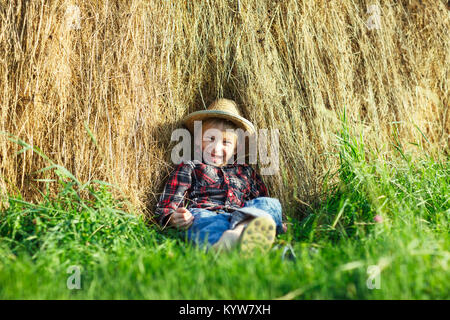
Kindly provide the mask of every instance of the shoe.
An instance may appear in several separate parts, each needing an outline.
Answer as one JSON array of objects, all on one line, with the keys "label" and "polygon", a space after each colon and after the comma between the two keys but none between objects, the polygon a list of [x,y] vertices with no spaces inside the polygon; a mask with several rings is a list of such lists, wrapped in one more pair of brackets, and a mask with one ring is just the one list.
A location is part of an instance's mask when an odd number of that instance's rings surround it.
[{"label": "shoe", "polygon": [[241,251],[244,255],[248,255],[254,252],[258,251],[264,253],[268,252],[272,246],[275,240],[276,230],[276,225],[273,219],[264,217],[259,217],[250,221],[246,227],[243,231],[240,240],[240,247]]}]

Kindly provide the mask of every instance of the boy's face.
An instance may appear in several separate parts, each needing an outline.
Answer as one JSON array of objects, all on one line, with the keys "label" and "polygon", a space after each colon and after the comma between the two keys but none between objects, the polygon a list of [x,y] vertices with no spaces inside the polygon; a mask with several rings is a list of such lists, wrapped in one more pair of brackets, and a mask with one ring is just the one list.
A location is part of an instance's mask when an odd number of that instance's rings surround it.
[{"label": "boy's face", "polygon": [[222,166],[227,164],[236,152],[237,142],[237,136],[232,129],[227,132],[222,123],[218,124],[212,124],[204,123],[202,127],[202,148],[203,158],[206,163],[218,166]]}]

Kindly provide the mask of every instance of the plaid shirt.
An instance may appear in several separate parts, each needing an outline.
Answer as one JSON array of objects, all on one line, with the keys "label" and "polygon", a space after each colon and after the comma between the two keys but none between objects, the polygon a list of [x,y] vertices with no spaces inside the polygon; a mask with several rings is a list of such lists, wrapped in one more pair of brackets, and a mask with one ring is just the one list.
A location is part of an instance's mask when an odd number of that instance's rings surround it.
[{"label": "plaid shirt", "polygon": [[203,163],[197,160],[183,162],[177,165],[171,174],[160,197],[155,214],[158,222],[161,226],[165,226],[169,217],[178,207],[195,208],[202,208],[214,211],[221,209],[230,212],[234,211],[233,208],[239,208],[243,206],[244,202],[257,197],[268,196],[268,191],[263,181],[253,168],[247,164],[230,164],[220,167]]}]

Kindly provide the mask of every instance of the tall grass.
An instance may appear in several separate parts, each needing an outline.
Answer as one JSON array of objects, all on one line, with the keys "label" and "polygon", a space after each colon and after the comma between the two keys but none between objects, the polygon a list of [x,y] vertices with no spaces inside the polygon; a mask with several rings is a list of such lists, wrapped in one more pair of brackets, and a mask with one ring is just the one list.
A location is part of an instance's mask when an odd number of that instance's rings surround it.
[{"label": "tall grass", "polygon": [[[409,152],[419,146],[448,153],[449,118],[448,113],[448,10],[441,1],[371,1],[357,0],[329,1],[126,1],[40,1],[0,0],[0,131],[8,132],[36,146],[84,183],[96,179],[118,185],[120,189],[113,192],[115,196],[125,195],[139,212],[151,212],[170,167],[170,134],[187,113],[204,108],[216,97],[235,98],[242,108],[245,116],[260,128],[278,128],[280,132],[280,173],[265,178],[272,195],[281,199],[285,209],[294,208],[293,213],[303,212],[315,203],[321,191],[323,177],[339,163],[329,156],[337,142],[334,134],[339,130],[339,115],[346,106],[349,127],[363,130],[366,144],[379,150],[379,154],[389,154],[391,137],[395,134]],[[34,151],[13,156],[20,148],[1,136],[0,141],[0,187],[4,198],[17,187],[25,200],[41,201],[46,182],[34,180],[56,178],[52,170],[31,175],[43,166],[43,161]],[[367,6],[377,4],[381,11],[381,30],[367,29]],[[81,13],[80,29],[68,28],[66,12],[69,5],[78,5]],[[50,194],[57,195],[57,185],[50,185]],[[340,229],[341,217],[334,227]],[[86,135],[88,128],[95,140]]]},{"label": "tall grass", "polygon": [[[317,209],[310,209],[306,218],[301,221],[288,216],[290,226],[287,233],[278,237],[275,248],[266,256],[258,254],[249,259],[242,259],[238,251],[220,255],[205,252],[184,241],[184,235],[175,231],[163,233],[154,225],[146,225],[141,216],[123,212],[124,204],[112,197],[110,186],[98,180],[80,185],[69,171],[61,167],[50,168],[58,175],[56,196],[44,192],[42,201],[37,204],[23,200],[19,194],[8,196],[8,208],[0,213],[0,297],[6,299],[125,299],[407,299],[448,299],[450,277],[448,270],[449,253],[450,181],[450,165],[448,161],[439,161],[422,151],[414,160],[408,152],[399,148],[399,155],[388,160],[380,160],[376,151],[365,144],[364,139],[355,135],[345,124],[338,136],[338,170],[332,173],[336,179],[325,184],[326,199]],[[71,265],[81,268],[81,289],[70,290],[67,285]],[[378,267],[380,280],[378,288],[369,287],[368,267]],[[283,259],[281,249],[286,243],[293,246],[296,260]],[[16,141],[29,152],[33,147],[22,141]]]}]

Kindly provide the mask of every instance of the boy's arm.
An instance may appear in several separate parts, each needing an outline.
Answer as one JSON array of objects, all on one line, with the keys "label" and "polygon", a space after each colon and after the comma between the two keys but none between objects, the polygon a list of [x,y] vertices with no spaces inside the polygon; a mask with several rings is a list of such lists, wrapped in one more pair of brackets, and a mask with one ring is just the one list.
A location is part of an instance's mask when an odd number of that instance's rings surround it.
[{"label": "boy's arm", "polygon": [[156,215],[158,224],[164,227],[167,223],[170,216],[183,202],[186,191],[190,188],[192,181],[192,166],[185,163],[179,163],[172,172],[167,182],[161,195],[154,214]]},{"label": "boy's arm", "polygon": [[251,194],[250,199],[256,198],[259,197],[269,197],[267,188],[262,179],[260,175],[256,173],[254,169],[250,167],[251,169],[251,177],[250,175],[251,183]]}]

